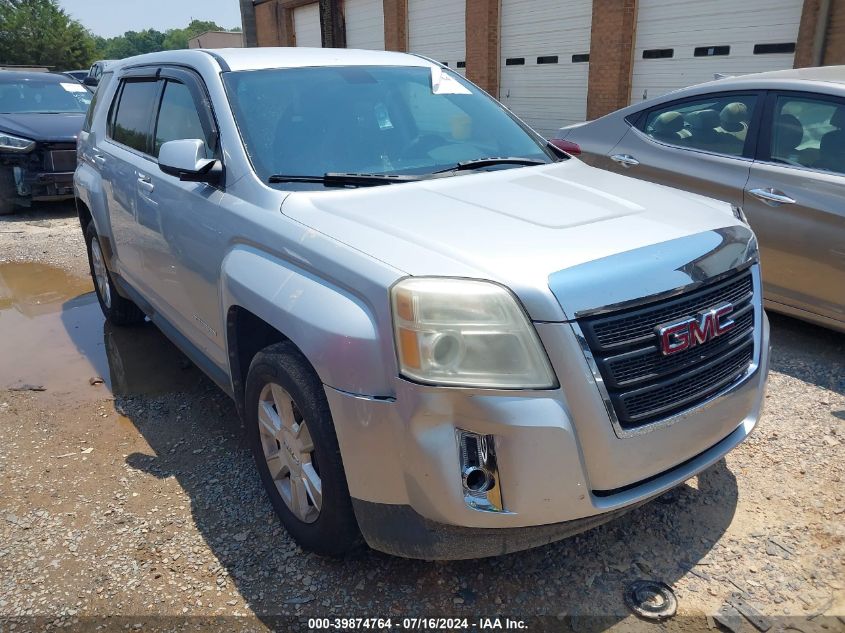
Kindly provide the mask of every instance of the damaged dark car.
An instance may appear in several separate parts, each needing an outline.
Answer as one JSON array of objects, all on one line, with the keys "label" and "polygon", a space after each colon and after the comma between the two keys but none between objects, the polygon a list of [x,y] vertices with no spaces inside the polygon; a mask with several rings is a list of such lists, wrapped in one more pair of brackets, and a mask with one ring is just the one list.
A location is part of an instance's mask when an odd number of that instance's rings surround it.
[{"label": "damaged dark car", "polygon": [[76,167],[76,148],[77,138],[93,95],[86,87],[61,74],[0,71],[0,215],[10,214],[34,201],[73,199],[73,173]]}]

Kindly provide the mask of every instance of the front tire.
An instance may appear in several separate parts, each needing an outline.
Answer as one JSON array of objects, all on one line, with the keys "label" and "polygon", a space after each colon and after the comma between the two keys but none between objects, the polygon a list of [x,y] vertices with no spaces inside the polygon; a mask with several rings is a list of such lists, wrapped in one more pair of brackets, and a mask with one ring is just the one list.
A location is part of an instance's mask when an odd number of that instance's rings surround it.
[{"label": "front tire", "polygon": [[355,519],[333,422],[322,384],[305,358],[290,342],[273,345],[259,352],[252,361],[246,382],[245,405],[247,432],[259,473],[274,509],[288,532],[303,549],[322,555],[340,557],[355,549],[361,542],[360,533]]},{"label": "front tire", "polygon": [[117,326],[130,326],[144,322],[145,315],[135,303],[119,295],[105,263],[105,259],[93,220],[86,227],[85,234],[90,270],[99,304],[104,315],[109,322]]}]

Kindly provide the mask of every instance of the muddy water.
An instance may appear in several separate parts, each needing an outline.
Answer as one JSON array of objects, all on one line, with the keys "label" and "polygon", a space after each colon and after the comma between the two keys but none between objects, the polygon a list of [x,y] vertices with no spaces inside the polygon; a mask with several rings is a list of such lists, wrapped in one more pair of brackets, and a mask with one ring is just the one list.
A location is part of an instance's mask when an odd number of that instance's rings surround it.
[{"label": "muddy water", "polygon": [[[116,395],[134,395],[193,389],[201,379],[199,371],[151,324],[128,328],[117,328],[105,323],[90,280],[73,276],[58,268],[38,263],[0,263],[0,388],[43,387],[46,393],[76,400],[87,400]],[[103,378],[103,384],[91,386],[90,378]]]}]

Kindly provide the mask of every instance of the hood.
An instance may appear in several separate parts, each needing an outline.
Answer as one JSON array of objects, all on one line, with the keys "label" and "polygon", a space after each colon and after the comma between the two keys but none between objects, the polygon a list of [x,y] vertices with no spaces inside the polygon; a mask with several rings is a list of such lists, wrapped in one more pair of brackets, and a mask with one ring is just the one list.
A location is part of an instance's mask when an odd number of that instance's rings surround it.
[{"label": "hood", "polygon": [[286,197],[282,210],[286,215],[413,276],[457,276],[492,280],[510,287],[520,298],[533,319],[554,321],[566,318],[549,288],[550,274],[637,249],[739,224],[727,203],[593,168],[574,159],[555,164],[471,174],[414,183],[335,191],[297,192]]},{"label": "hood", "polygon": [[0,130],[40,142],[52,142],[75,143],[84,121],[85,113],[36,114],[32,113],[13,113],[9,114],[0,114]]}]

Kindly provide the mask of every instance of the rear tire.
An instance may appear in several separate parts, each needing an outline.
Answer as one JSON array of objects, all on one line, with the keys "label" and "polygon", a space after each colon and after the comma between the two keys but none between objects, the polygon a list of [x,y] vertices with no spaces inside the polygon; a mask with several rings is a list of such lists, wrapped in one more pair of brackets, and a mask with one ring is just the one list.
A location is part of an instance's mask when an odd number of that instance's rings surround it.
[{"label": "rear tire", "polygon": [[303,549],[325,556],[340,557],[356,549],[362,541],[354,514],[333,422],[322,384],[310,365],[293,344],[286,342],[269,346],[257,354],[251,364],[246,382],[245,411],[247,433],[259,473],[273,507],[287,531]]},{"label": "rear tire", "polygon": [[145,315],[135,303],[119,295],[105,263],[105,259],[93,221],[90,221],[86,227],[85,234],[90,269],[98,301],[105,318],[115,326],[128,326],[140,324],[144,321]]},{"label": "rear tire", "polygon": [[14,174],[11,168],[0,166],[0,216],[6,215],[10,215],[16,212],[18,207],[16,203],[17,194],[17,190],[15,185]]}]

